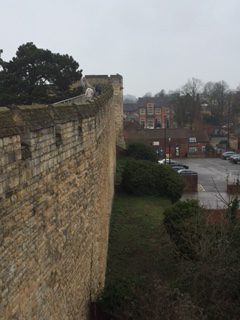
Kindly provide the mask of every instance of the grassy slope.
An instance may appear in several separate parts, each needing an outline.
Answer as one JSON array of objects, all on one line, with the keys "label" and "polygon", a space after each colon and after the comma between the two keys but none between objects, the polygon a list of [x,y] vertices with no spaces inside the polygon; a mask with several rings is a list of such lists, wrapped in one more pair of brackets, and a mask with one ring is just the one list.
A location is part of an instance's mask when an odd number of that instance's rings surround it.
[{"label": "grassy slope", "polygon": [[156,197],[139,197],[120,194],[122,195],[116,195],[113,207],[110,232],[109,251],[108,259],[107,282],[112,281],[119,281],[126,279],[137,284],[144,284],[147,280],[155,275],[159,276],[164,279],[171,277],[171,273],[175,272],[173,263],[170,269],[170,262],[174,257],[170,243],[162,227],[163,212],[170,204],[169,200]]}]

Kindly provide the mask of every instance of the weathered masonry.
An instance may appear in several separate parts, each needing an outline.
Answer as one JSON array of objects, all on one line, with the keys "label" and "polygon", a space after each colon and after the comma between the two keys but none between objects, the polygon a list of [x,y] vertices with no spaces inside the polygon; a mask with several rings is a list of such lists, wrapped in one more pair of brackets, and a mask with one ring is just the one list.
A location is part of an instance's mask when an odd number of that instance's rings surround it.
[{"label": "weathered masonry", "polygon": [[43,320],[88,319],[88,307],[90,301],[94,301],[104,286],[108,237],[109,222],[114,186],[115,156],[116,142],[122,135],[122,76],[112,76],[90,77],[89,81],[100,81],[106,84],[106,90],[92,102],[75,105],[74,100],[69,105],[41,106],[20,106],[12,108],[0,108],[0,291],[0,319]]}]

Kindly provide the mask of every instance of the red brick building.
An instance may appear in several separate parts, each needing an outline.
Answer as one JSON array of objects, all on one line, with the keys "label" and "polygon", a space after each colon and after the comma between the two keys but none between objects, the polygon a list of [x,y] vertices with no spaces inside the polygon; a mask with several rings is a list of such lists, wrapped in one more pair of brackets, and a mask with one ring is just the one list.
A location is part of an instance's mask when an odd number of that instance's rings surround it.
[{"label": "red brick building", "polygon": [[144,98],[139,98],[137,103],[138,107],[139,117],[139,121],[140,125],[144,128],[152,129],[157,128],[163,128],[170,127],[168,128],[174,127],[174,113],[173,108],[166,99],[162,98],[150,97],[142,97]]},{"label": "red brick building", "polygon": [[151,130],[142,128],[137,122],[126,123],[124,129],[124,134],[125,140],[127,144],[136,142],[140,142],[154,147],[159,155],[159,157],[164,157],[165,153],[173,158],[181,157],[185,157],[189,155],[204,155],[206,146],[209,144],[209,138],[206,132],[193,131],[187,128],[175,128],[153,129]]}]

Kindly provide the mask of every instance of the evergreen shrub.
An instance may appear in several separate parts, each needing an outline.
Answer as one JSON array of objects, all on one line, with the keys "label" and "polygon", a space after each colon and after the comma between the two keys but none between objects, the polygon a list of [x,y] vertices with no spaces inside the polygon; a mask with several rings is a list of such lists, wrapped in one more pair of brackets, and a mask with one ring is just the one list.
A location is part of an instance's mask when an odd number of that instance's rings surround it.
[{"label": "evergreen shrub", "polygon": [[127,149],[127,156],[133,158],[137,160],[148,160],[153,162],[157,162],[158,158],[156,153],[153,147],[149,145],[146,145],[142,143],[132,143],[131,145],[130,143]]},{"label": "evergreen shrub", "polygon": [[148,161],[140,160],[127,160],[122,177],[122,186],[123,190],[129,193],[134,194],[139,196],[144,195],[157,195],[170,198],[172,202],[178,201],[182,194],[183,188],[183,184],[182,177],[175,172],[170,166],[162,165]]},{"label": "evergreen shrub", "polygon": [[196,258],[198,247],[197,249],[201,235],[201,230],[205,223],[203,220],[203,212],[197,200],[188,200],[184,201],[179,201],[169,208],[164,212],[164,224],[169,235],[171,239],[174,243],[181,254],[186,257],[191,258]]}]

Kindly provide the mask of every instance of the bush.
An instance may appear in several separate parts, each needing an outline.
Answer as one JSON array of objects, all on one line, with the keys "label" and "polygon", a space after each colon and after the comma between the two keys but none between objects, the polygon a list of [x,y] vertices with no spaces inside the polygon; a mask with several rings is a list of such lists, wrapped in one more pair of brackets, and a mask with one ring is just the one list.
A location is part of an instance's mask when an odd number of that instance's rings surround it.
[{"label": "bush", "polygon": [[157,178],[156,176],[157,172],[156,167],[157,165],[149,161],[129,160],[126,164],[125,169],[123,173],[122,182],[123,189],[127,192],[131,194],[139,195],[153,195],[158,193],[156,187],[156,182]]},{"label": "bush", "polygon": [[178,202],[170,208],[165,211],[164,224],[171,239],[174,243],[180,255],[181,260],[179,274],[176,280],[175,284],[182,292],[187,293],[191,296],[192,302],[202,308],[208,319],[217,320],[226,320],[239,319],[240,307],[240,291],[239,287],[240,275],[240,251],[239,247],[240,231],[240,225],[238,221],[229,219],[227,223],[217,223],[213,225],[209,225],[205,219],[203,210],[195,199],[182,202]]},{"label": "bush", "polygon": [[208,153],[214,153],[215,151],[214,147],[212,145],[208,144],[206,146],[205,152]]},{"label": "bush", "polygon": [[222,140],[217,144],[220,145],[227,145],[228,141],[227,143],[227,140]]},{"label": "bush", "polygon": [[172,241],[173,241],[181,255],[193,259],[197,257],[197,245],[201,236],[202,226],[205,222],[203,220],[203,214],[202,209],[199,205],[197,200],[189,200],[185,201],[180,201],[171,207],[164,211],[165,218],[164,219],[164,224],[169,235]]},{"label": "bush", "polygon": [[181,176],[176,173],[170,166],[161,165],[153,163],[149,161],[129,160],[126,164],[123,174],[122,179],[122,186],[125,191],[132,194],[139,195],[155,195],[164,196],[170,198],[172,202],[176,201],[181,197],[183,189],[183,182]]},{"label": "bush", "polygon": [[[127,279],[122,279],[121,281],[117,281],[117,280],[110,282],[108,282],[105,288],[103,293],[97,303],[99,307],[110,315],[112,315],[112,316],[121,314],[123,311],[123,309],[127,310],[130,305],[131,307],[130,309],[132,309],[134,302],[135,296],[134,291],[135,293],[135,284],[129,280]],[[127,308],[125,307],[128,306]]]},{"label": "bush", "polygon": [[97,303],[98,307],[106,312],[110,317],[106,319],[127,319],[150,320],[169,319],[174,320],[178,320],[182,319],[187,320],[203,320],[207,319],[203,315],[202,309],[193,304],[188,295],[181,294],[179,289],[171,290],[162,284],[161,280],[151,279],[150,282],[142,286],[137,286],[133,284],[119,281],[112,286],[106,286],[103,295]]},{"label": "bush", "polygon": [[217,116],[211,115],[204,115],[202,118],[203,122],[209,124],[215,125],[219,125],[219,120]]},{"label": "bush", "polygon": [[229,257],[229,252],[222,254],[219,250],[219,253],[216,257],[214,254],[207,259],[202,259],[198,261],[184,261],[182,264],[182,269],[176,283],[181,292],[186,292],[190,295],[193,302],[203,309],[205,314],[207,315],[207,319],[216,320],[235,320],[239,319],[240,309],[240,291],[239,287],[240,279],[240,273],[239,256],[235,256]]},{"label": "bush", "polygon": [[125,168],[126,162],[126,160],[124,159],[119,159],[121,160],[117,160],[116,167],[115,184],[115,186],[116,190],[120,191],[121,190],[122,178],[123,173]]},{"label": "bush", "polygon": [[134,144],[130,144],[127,149],[127,156],[128,156],[137,160],[148,160],[153,162],[157,162],[158,158],[154,148],[149,145],[146,145],[142,143],[132,143]]},{"label": "bush", "polygon": [[182,177],[171,168],[171,166],[165,165],[158,165],[157,168],[158,171],[156,185],[157,183],[157,188],[160,195],[164,195],[168,197],[173,203],[177,201],[181,198],[184,186],[184,183]]}]

